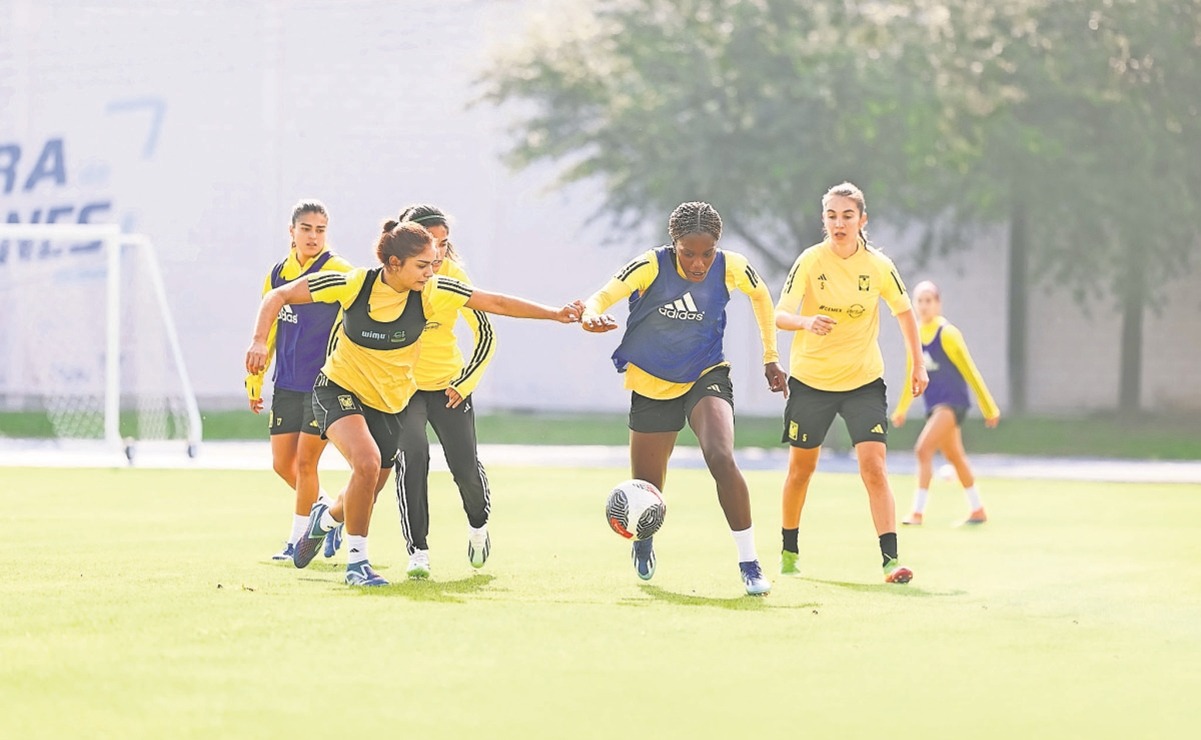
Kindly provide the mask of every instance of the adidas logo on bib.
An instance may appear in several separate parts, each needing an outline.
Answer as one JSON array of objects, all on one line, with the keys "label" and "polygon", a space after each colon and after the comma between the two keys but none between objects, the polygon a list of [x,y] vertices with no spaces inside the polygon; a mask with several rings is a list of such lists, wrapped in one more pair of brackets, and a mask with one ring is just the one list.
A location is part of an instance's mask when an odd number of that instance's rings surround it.
[{"label": "adidas logo on bib", "polygon": [[658,309],[659,313],[664,316],[671,319],[688,320],[703,320],[705,312],[699,311],[692,297],[690,292],[686,292],[682,297],[672,302],[666,304]]}]

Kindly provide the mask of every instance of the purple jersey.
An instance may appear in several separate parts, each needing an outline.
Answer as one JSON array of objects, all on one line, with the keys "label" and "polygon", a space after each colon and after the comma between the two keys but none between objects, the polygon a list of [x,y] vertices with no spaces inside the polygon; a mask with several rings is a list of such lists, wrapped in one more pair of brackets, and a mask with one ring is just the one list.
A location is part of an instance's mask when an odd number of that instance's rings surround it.
[{"label": "purple jersey", "polygon": [[726,320],[725,309],[730,297],[725,281],[726,271],[725,255],[719,250],[706,277],[699,283],[686,280],[678,275],[673,248],[663,247],[655,250],[659,272],[647,290],[630,296],[630,312],[624,337],[611,358],[619,372],[624,372],[629,363],[658,378],[675,383],[694,382],[707,369],[723,361],[723,343]]},{"label": "purple jersey", "polygon": [[[311,303],[307,304],[285,305],[281,310],[276,321],[275,364],[273,379],[274,387],[301,392],[312,392],[314,381],[325,360],[331,330],[337,318],[340,308],[339,304]],[[320,270],[334,254],[327,251],[318,257],[310,268],[296,279],[301,278]],[[288,283],[281,276],[286,259],[273,268],[270,278],[272,289]]]},{"label": "purple jersey", "polygon": [[966,380],[947,354],[942,344],[942,333],[945,326],[941,326],[929,343],[922,345],[930,382],[923,395],[927,411],[938,405],[966,408],[970,406],[970,399]]}]

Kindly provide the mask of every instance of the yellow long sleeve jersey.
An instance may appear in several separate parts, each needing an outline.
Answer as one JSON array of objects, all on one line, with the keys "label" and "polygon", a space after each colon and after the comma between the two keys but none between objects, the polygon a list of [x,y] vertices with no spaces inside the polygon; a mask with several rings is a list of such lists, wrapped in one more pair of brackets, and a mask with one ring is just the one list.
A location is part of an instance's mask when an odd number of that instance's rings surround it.
[{"label": "yellow long sleeve jersey", "polygon": [[[985,419],[994,419],[1000,417],[1000,411],[971,356],[961,331],[943,317],[939,316],[933,320],[919,325],[919,335],[923,350],[925,365],[929,373],[930,383],[923,397],[928,409],[940,404],[967,406],[966,388],[970,387],[979,402],[981,412]],[[907,384],[901,395],[894,415],[905,415],[913,400],[912,390]],[[912,360],[909,361],[908,373],[912,371]],[[944,360],[949,361],[950,368],[944,366]]]},{"label": "yellow long sleeve jersey", "polygon": [[[447,311],[427,317],[427,323],[421,339],[422,347],[415,374],[418,389],[424,391],[441,391],[452,387],[463,397],[470,395],[478,385],[495,352],[497,342],[492,324],[486,313],[463,306],[456,311]],[[465,360],[454,331],[457,319],[461,316],[470,329],[474,340],[470,357]],[[472,284],[465,270],[452,259],[444,259],[437,273],[468,285]]]}]

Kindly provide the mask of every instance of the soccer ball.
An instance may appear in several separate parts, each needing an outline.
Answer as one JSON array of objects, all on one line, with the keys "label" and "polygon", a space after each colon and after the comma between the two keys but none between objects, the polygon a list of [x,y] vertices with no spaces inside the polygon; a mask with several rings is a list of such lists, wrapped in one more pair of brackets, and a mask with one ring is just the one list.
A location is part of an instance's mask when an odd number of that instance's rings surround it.
[{"label": "soccer ball", "polygon": [[662,527],[666,512],[666,505],[660,492],[653,484],[642,480],[634,479],[619,484],[610,492],[606,504],[606,517],[611,528],[618,534],[627,539],[638,540],[649,539]]}]

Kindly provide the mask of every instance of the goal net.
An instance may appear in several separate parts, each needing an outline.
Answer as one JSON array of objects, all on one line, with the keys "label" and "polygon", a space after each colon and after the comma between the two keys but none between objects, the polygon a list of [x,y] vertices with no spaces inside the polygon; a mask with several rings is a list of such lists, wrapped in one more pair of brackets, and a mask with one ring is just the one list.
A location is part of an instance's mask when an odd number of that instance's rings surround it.
[{"label": "goal net", "polygon": [[150,440],[175,440],[194,457],[201,437],[201,419],[182,357],[153,245],[144,235],[122,234],[116,226],[0,224],[0,438],[103,441],[108,448],[123,449],[132,458],[134,444]]}]

